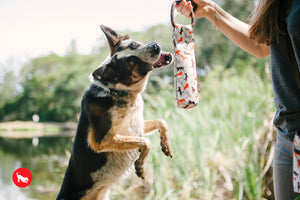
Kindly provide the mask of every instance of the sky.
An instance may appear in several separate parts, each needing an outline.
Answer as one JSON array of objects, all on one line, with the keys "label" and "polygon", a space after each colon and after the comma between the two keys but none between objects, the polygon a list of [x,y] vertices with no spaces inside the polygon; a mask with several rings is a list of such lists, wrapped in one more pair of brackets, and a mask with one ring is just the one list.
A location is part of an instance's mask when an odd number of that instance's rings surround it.
[{"label": "sky", "polygon": [[29,59],[37,56],[46,55],[52,52],[63,55],[71,41],[75,39],[79,53],[88,54],[97,41],[103,34],[98,26],[101,24],[108,26],[116,30],[126,30],[141,31],[150,26],[160,23],[166,24],[170,23],[170,9],[172,0],[110,0],[106,1],[102,0],[0,0],[0,64],[6,64],[14,60],[18,60],[24,62]]}]

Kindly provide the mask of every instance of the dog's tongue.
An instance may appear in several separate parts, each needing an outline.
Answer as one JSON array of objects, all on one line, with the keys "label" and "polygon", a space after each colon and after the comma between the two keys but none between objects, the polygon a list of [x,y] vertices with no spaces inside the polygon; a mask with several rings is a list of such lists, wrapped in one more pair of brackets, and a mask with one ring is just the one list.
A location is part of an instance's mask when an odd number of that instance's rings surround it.
[{"label": "dog's tongue", "polygon": [[160,57],[156,63],[154,63],[153,67],[155,68],[159,68],[167,65],[171,63],[172,59],[172,55],[170,53],[166,52],[162,52]]}]

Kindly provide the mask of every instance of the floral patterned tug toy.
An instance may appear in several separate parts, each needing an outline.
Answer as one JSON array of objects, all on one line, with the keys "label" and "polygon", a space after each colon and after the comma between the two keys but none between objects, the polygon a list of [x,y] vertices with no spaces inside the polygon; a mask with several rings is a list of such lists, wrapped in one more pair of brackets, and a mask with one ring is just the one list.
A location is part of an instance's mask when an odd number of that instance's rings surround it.
[{"label": "floral patterned tug toy", "polygon": [[294,147],[293,160],[293,180],[294,192],[296,193],[300,193],[300,133],[299,131],[295,134],[294,138],[293,147]]},{"label": "floral patterned tug toy", "polygon": [[[174,69],[175,79],[174,83],[176,94],[176,99],[177,107],[181,108],[188,109],[192,108],[198,105],[198,92],[200,92],[200,88],[197,82],[197,77],[195,56],[194,49],[194,39],[193,28],[195,19],[194,16],[194,12],[191,12],[191,25],[186,25],[176,24],[174,18],[174,10],[175,4],[177,4],[181,1],[176,1],[172,3],[171,12],[171,21],[173,28],[173,39],[175,59],[174,60]],[[192,2],[194,9],[195,11],[197,5]]]}]

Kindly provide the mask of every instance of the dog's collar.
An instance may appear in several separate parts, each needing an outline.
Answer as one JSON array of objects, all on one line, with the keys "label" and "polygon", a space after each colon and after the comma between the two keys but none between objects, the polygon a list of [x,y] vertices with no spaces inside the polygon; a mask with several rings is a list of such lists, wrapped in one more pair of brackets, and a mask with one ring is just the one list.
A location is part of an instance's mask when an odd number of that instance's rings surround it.
[{"label": "dog's collar", "polygon": [[123,90],[121,90],[109,89],[110,91],[111,96],[128,96],[128,92],[127,92]]},{"label": "dog's collar", "polygon": [[95,97],[102,97],[117,96],[124,97],[122,96],[127,96],[129,95],[127,91],[123,90],[117,90],[110,88],[104,87],[106,86],[101,86],[98,84],[92,84],[90,87],[90,89],[92,93]]}]

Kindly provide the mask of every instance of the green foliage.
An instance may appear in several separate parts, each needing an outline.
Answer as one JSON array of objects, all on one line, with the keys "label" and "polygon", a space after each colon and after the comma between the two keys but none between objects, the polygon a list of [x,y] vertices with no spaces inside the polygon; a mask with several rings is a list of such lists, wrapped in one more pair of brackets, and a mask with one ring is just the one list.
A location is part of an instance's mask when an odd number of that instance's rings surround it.
[{"label": "green foliage", "polygon": [[[214,26],[206,19],[197,19],[194,28],[195,40],[196,38],[195,44],[196,48],[195,49],[197,66],[202,67],[208,65],[212,67],[216,65],[222,65],[228,68],[235,67],[240,64],[241,59],[247,65],[253,66],[257,68],[262,68],[265,66],[263,64],[267,59],[261,59],[265,61],[262,63],[262,62],[245,52],[237,46],[224,35],[220,30],[216,30]],[[221,0],[216,2],[223,8],[231,14],[241,20],[247,23],[250,15],[254,8],[254,1],[229,0]]]},{"label": "green foliage", "polygon": [[6,71],[8,72],[4,72],[3,75],[2,79],[0,82],[0,91],[1,95],[0,102],[0,109],[5,103],[5,102],[13,98],[17,95],[17,84],[15,80],[16,79],[15,75],[13,71]]},{"label": "green foliage", "polygon": [[75,54],[71,57],[67,56],[63,57],[54,54],[33,59],[24,66],[21,71],[22,76],[17,77],[23,90],[14,98],[8,99],[1,109],[0,116],[2,120],[31,120],[32,115],[35,113],[39,114],[41,121],[72,121],[76,120],[76,113],[79,113],[80,99],[84,90],[88,85],[88,81],[86,81],[91,70],[90,65],[94,62],[94,58],[91,56],[82,56]]}]

